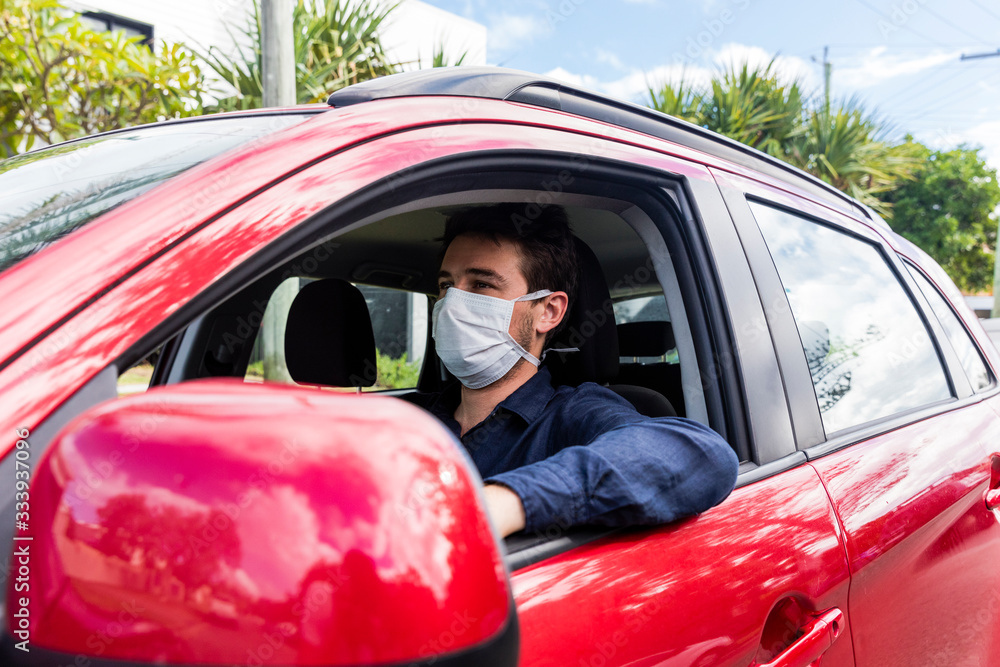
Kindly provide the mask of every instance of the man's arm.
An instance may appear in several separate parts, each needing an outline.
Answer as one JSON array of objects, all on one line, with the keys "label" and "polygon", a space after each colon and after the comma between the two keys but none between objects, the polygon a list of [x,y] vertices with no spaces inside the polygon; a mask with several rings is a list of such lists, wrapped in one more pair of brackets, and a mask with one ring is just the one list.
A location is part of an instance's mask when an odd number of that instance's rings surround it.
[{"label": "man's arm", "polygon": [[730,446],[714,431],[695,421],[678,418],[645,419],[629,408],[625,409],[605,401],[601,407],[606,420],[623,422],[599,433],[583,445],[567,447],[547,459],[496,475],[486,480],[508,487],[521,499],[525,519],[524,528],[535,533],[555,524],[565,527],[585,524],[615,526],[661,524],[701,512],[721,502],[733,490],[738,470],[738,459]]},{"label": "man's arm", "polygon": [[499,484],[485,484],[484,491],[486,510],[503,538],[525,528],[525,513],[520,497],[508,488]]}]

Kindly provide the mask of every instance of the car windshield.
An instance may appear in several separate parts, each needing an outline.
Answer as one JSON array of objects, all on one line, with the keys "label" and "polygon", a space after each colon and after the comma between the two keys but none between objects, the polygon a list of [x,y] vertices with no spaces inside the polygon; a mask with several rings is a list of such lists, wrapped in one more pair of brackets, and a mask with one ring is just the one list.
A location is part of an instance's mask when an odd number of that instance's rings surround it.
[{"label": "car windshield", "polygon": [[308,118],[308,113],[217,118],[145,127],[103,135],[47,148],[0,161],[0,273],[117,206],[138,196],[164,181],[230,149]]}]

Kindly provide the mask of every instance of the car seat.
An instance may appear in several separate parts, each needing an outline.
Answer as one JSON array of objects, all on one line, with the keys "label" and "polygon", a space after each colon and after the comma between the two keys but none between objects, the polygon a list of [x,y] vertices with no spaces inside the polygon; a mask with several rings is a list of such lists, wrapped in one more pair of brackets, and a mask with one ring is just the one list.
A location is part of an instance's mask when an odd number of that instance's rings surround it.
[{"label": "car seat", "polygon": [[[662,358],[676,347],[671,323],[667,321],[641,321],[618,324],[619,355],[622,359],[633,358],[631,363],[620,362],[618,382],[650,388],[666,397],[679,414],[684,414],[684,401],[680,364],[665,362]],[[641,360],[657,359],[652,362]]]},{"label": "car seat", "polygon": [[[641,414],[652,417],[676,416],[676,412],[670,402],[661,394],[649,388],[631,384],[610,384],[619,376],[619,341],[610,294],[599,262],[590,247],[576,238],[576,247],[580,271],[576,302],[571,306],[566,326],[550,344],[553,351],[549,352],[545,362],[550,369],[555,383],[575,386],[587,381],[604,385],[630,402]],[[557,352],[561,348],[579,348],[578,352]]]}]

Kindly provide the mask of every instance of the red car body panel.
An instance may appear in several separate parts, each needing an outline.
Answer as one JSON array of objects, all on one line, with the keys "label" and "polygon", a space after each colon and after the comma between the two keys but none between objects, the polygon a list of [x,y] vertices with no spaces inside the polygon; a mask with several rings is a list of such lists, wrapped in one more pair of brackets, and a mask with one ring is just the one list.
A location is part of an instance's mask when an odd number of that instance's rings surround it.
[{"label": "red car body panel", "polygon": [[[672,667],[750,665],[761,646],[761,631],[772,610],[785,598],[794,597],[810,610],[847,609],[849,577],[841,531],[816,471],[807,465],[735,491],[725,504],[679,524],[650,531],[627,533],[582,547],[512,574],[512,582],[522,630],[521,664],[534,667],[640,665],[659,665]],[[844,636],[825,653],[822,665],[836,667],[854,664],[849,635]],[[790,644],[799,628],[785,628],[779,641]],[[718,627],[726,627],[727,635],[719,636]],[[795,545],[786,551],[780,544]]]},{"label": "red car body panel", "polygon": [[[149,393],[126,402],[111,402],[65,429],[40,466],[31,490],[33,503],[32,644],[71,654],[84,647],[103,658],[181,664],[381,664],[440,655],[444,641],[448,650],[462,650],[493,638],[506,625],[509,602],[504,565],[485,513],[467,499],[479,486],[448,432],[430,415],[399,400],[290,387],[248,385],[236,380],[209,380]],[[392,466],[373,466],[363,453],[374,449]],[[18,596],[10,579],[9,596]]]},{"label": "red car body panel", "polygon": [[1000,522],[984,507],[983,494],[990,480],[990,455],[995,451],[999,420],[987,404],[979,403],[934,417],[868,440],[817,460],[814,464],[824,480],[845,530],[852,575],[851,613],[853,626],[866,628],[864,633],[855,635],[855,649],[859,664],[994,665],[1000,648],[997,644],[1000,625],[1000,573],[995,555],[1000,552]]}]

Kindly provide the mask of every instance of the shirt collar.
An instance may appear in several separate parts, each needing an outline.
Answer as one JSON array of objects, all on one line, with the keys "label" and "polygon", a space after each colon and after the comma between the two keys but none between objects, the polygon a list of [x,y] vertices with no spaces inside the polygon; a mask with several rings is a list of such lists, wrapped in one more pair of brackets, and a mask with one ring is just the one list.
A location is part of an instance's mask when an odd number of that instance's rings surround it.
[{"label": "shirt collar", "polygon": [[[529,424],[539,417],[555,393],[549,369],[543,364],[533,376],[500,403],[497,408],[516,414]],[[427,408],[439,418],[449,424],[454,421],[454,413],[461,400],[461,384],[457,380],[443,390],[436,400]]]},{"label": "shirt collar", "polygon": [[551,374],[547,367],[541,366],[532,377],[499,404],[498,408],[517,414],[529,424],[539,417],[544,410],[555,393],[552,383]]}]

